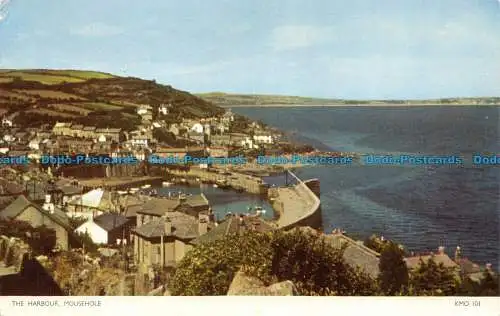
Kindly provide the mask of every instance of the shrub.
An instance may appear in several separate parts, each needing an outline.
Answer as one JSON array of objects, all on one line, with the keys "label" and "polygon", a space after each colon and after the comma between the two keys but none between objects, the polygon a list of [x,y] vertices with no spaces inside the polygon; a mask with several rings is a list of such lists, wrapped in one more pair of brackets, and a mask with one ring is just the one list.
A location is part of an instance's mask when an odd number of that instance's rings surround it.
[{"label": "shrub", "polygon": [[302,295],[366,295],[375,294],[377,290],[376,285],[369,277],[359,271],[348,266],[343,259],[343,250],[334,248],[325,242],[321,235],[311,233],[297,229],[290,232],[277,231],[265,234],[252,232],[241,235],[231,235],[217,241],[200,245],[191,250],[181,262],[169,284],[172,295],[226,295],[233,278],[237,271],[241,269],[247,274],[258,278],[266,284],[289,280],[294,282]]}]

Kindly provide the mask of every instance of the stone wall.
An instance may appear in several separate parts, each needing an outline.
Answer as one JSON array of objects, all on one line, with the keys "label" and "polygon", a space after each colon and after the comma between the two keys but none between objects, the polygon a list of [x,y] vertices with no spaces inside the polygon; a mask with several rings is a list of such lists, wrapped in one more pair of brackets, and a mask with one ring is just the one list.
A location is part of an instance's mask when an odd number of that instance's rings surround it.
[{"label": "stone wall", "polygon": [[[321,203],[319,198],[320,194],[320,181],[317,179],[312,179],[303,181],[290,171],[286,171],[299,183],[287,191],[287,195],[285,195],[278,190],[277,192],[278,197],[273,201],[273,206],[278,207],[281,217],[285,217],[290,220],[277,221],[280,229],[290,229],[295,227],[308,226],[317,229],[322,229],[322,224]],[[295,199],[305,203],[300,204],[291,204],[286,201],[290,199],[290,194],[292,194]]]}]

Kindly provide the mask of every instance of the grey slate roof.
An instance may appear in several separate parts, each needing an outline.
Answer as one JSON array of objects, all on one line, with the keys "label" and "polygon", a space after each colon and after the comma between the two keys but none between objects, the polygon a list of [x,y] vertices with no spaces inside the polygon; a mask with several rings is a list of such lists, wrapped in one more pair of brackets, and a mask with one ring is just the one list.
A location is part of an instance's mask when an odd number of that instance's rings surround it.
[{"label": "grey slate roof", "polygon": [[193,239],[199,236],[198,227],[198,221],[195,217],[185,214],[181,212],[169,212],[168,217],[170,218],[172,225],[172,230],[171,234],[166,234],[164,227],[165,222],[165,218],[161,218],[147,223],[138,227],[134,231],[134,233],[142,237],[149,238],[157,238],[163,236],[174,236],[180,239]]},{"label": "grey slate roof", "polygon": [[153,198],[145,202],[139,209],[136,209],[136,213],[157,216],[161,216],[165,214],[165,212],[175,210],[176,207],[180,205],[180,200],[176,199]]},{"label": "grey slate roof", "polygon": [[104,213],[94,218],[93,220],[95,223],[106,231],[109,232],[116,228],[119,228],[126,224],[127,224],[128,220],[126,217],[119,214],[113,213]]},{"label": "grey slate roof", "polygon": [[197,195],[192,195],[187,197],[186,199],[186,203],[192,207],[207,206],[210,204],[204,195],[204,194],[201,194]]},{"label": "grey slate roof", "polygon": [[0,218],[7,219],[14,219],[21,214],[24,210],[30,206],[34,207],[41,213],[48,217],[63,227],[67,230],[71,231],[71,227],[69,219],[65,212],[60,209],[56,207],[53,213],[46,211],[37,205],[29,201],[25,196],[21,195],[4,209],[5,210],[0,211]]},{"label": "grey slate roof", "polygon": [[346,248],[344,254],[344,259],[346,263],[353,267],[359,267],[372,278],[376,278],[380,272],[379,267],[379,258],[380,254],[353,240],[344,235],[340,234],[328,235],[327,234],[326,238],[334,247],[339,248],[346,244]]},{"label": "grey slate roof", "polygon": [[16,194],[20,194],[24,191],[24,187],[18,184],[12,182],[5,179],[0,179],[0,195]]},{"label": "grey slate roof", "polygon": [[240,221],[240,216],[234,215],[228,218],[217,226],[212,229],[191,242],[193,244],[197,244],[206,243],[214,241],[219,240],[230,234],[241,234],[247,231],[251,230],[261,232],[267,232],[276,228],[261,218],[259,217],[246,216],[242,217],[242,221]]},{"label": "grey slate roof", "polygon": [[32,205],[32,204],[25,196],[21,195],[5,208],[4,210],[0,211],[0,218],[7,219],[13,219],[15,218],[23,212],[28,206]]}]

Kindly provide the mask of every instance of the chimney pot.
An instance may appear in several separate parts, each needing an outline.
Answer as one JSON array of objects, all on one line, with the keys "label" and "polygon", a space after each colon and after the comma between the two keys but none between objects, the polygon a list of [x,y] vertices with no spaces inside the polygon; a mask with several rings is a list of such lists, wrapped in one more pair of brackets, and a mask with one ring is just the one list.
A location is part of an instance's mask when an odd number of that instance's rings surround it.
[{"label": "chimney pot", "polygon": [[439,248],[438,246],[438,254],[442,255],[443,254],[445,253],[445,248],[444,246],[440,246]]},{"label": "chimney pot", "polygon": [[171,219],[165,216],[164,219],[164,230],[167,235],[170,235],[172,232],[172,224]]}]

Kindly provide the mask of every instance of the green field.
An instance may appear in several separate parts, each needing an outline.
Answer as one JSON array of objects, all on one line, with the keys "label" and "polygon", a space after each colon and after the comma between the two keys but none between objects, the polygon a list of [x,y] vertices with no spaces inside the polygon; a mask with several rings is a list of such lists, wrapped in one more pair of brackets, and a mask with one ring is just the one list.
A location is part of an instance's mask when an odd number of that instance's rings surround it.
[{"label": "green field", "polygon": [[309,106],[348,105],[370,105],[374,106],[379,105],[477,105],[500,105],[500,97],[457,98],[447,98],[428,100],[361,100],[331,99],[315,98],[294,96],[247,94],[231,94],[219,92],[203,93],[196,95],[205,100],[225,107],[236,106],[268,106],[272,105],[291,106]]},{"label": "green field", "polygon": [[34,113],[39,114],[52,116],[56,116],[70,118],[76,117],[79,115],[75,114],[65,113],[63,112],[52,110],[44,108],[45,109],[33,109],[26,112],[30,113]]},{"label": "green field", "polygon": [[68,112],[81,115],[86,116],[92,112],[94,111],[90,110],[89,110],[82,107],[78,105],[68,104],[50,104],[46,107],[52,109],[59,112]]},{"label": "green field", "polygon": [[21,94],[25,94],[33,96],[37,96],[41,98],[46,98],[64,100],[76,99],[77,100],[85,100],[85,99],[79,96],[72,94],[65,93],[60,91],[48,90],[12,90],[14,91]]},{"label": "green field", "polygon": [[33,81],[38,82],[49,85],[53,85],[62,83],[67,82],[84,82],[85,80],[83,79],[66,76],[50,75],[46,74],[42,74],[22,72],[7,72],[3,73],[0,73],[0,77],[14,78],[18,78],[24,81]]},{"label": "green field", "polygon": [[113,105],[105,103],[81,103],[81,107],[94,111],[113,111],[122,109],[124,107],[117,105]]},{"label": "green field", "polygon": [[67,76],[86,80],[93,79],[104,79],[112,78],[116,77],[110,74],[92,71],[69,70],[44,70],[43,72],[54,75],[61,76]]},{"label": "green field", "polygon": [[168,103],[173,104],[169,114],[170,118],[177,118],[181,115],[195,117],[207,117],[223,113],[223,109],[213,104],[184,91],[178,90],[169,85],[158,84],[155,80],[145,80],[133,77],[120,77],[98,71],[78,70],[24,69],[0,69],[0,109],[21,114],[16,117],[16,124],[23,126],[38,126],[65,117],[70,121],[82,124],[93,124],[100,127],[121,128],[131,131],[141,124],[141,117],[134,111],[140,104],[147,104],[152,106],[154,111],[159,104]]}]

